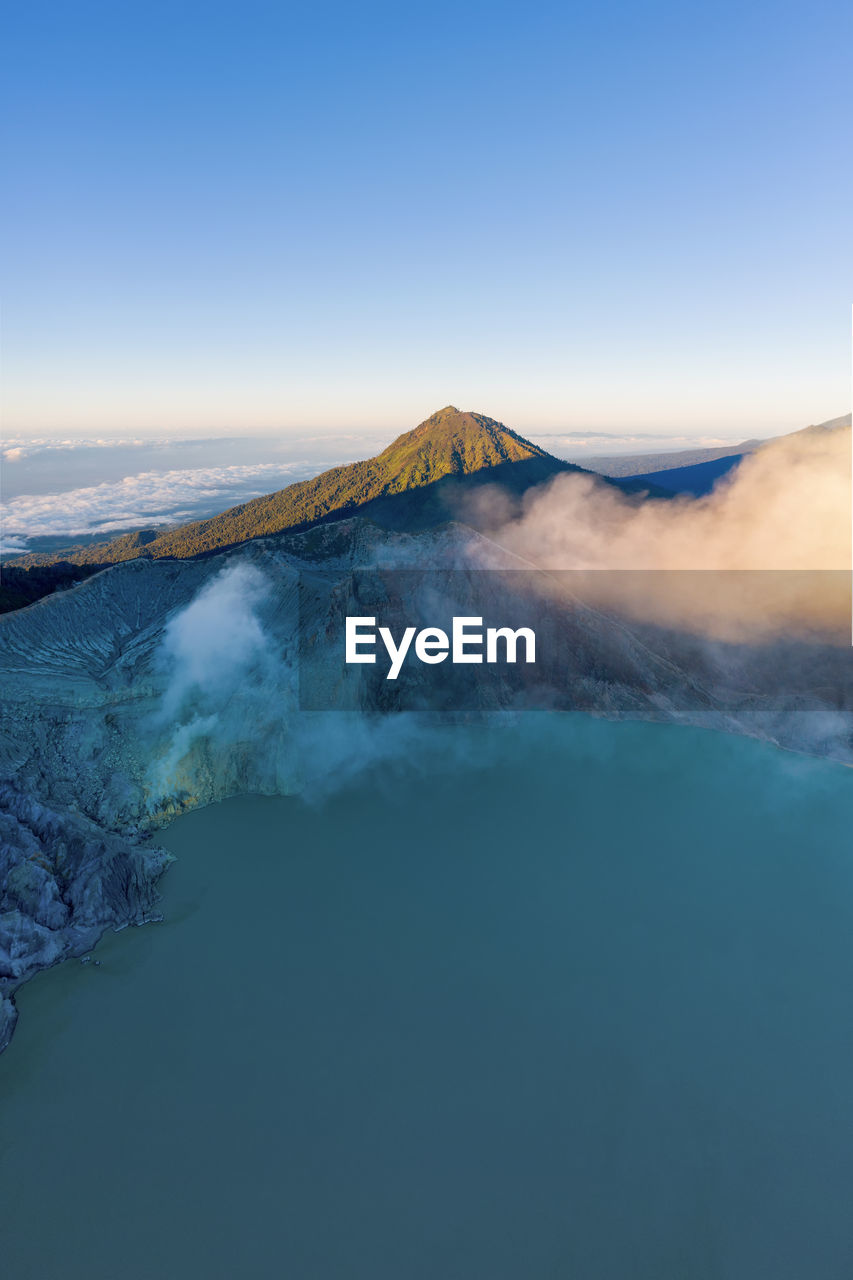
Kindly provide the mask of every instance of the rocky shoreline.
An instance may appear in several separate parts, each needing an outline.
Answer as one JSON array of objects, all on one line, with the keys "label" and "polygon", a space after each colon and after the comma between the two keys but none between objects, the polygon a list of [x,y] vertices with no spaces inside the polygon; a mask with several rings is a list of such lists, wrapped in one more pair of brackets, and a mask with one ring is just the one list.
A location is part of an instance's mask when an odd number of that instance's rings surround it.
[{"label": "rocky shoreline", "polygon": [[0,897],[0,1052],[10,1041],[17,1018],[13,997],[16,990],[39,971],[91,949],[107,929],[148,922],[157,918],[157,882],[173,858],[165,849],[144,843],[135,843],[103,829],[82,814],[60,813],[5,784],[0,785],[0,865],[3,875]]}]

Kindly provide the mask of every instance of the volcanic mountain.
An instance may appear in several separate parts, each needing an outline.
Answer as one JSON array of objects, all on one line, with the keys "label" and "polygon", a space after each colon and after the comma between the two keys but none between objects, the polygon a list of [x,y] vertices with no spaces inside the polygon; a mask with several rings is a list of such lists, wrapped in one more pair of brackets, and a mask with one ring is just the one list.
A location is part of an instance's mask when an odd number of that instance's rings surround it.
[{"label": "volcanic mountain", "polygon": [[[5,572],[2,609],[14,609],[111,564],[139,558],[188,558],[219,552],[249,540],[278,533],[302,531],[321,523],[356,515],[368,516],[386,529],[412,531],[432,527],[461,514],[472,491],[489,482],[516,496],[562,472],[583,472],[580,467],[558,459],[490,417],[448,406],[400,437],[373,459],[340,466],[227,510],[216,516],[167,530],[148,529],[52,554],[29,554],[15,559]],[[648,491],[649,486],[602,479],[602,483],[617,483],[622,489]]]}]

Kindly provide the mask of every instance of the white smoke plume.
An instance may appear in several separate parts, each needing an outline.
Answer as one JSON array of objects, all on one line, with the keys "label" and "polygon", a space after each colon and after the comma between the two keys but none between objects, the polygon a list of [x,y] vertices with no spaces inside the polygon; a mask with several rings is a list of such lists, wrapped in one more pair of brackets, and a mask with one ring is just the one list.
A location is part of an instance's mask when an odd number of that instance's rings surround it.
[{"label": "white smoke plume", "polygon": [[[227,565],[209,581],[187,605],[169,620],[156,662],[167,680],[160,706],[149,727],[159,740],[148,781],[152,807],[157,807],[164,796],[198,791],[200,773],[226,774],[239,769],[254,740],[273,742],[280,727],[283,695],[287,689],[286,672],[265,629],[260,614],[271,593],[271,583],[255,565],[242,561]],[[270,768],[274,774],[273,748],[269,746]]]},{"label": "white smoke plume", "polygon": [[167,624],[159,659],[171,674],[161,710],[164,717],[175,718],[190,696],[202,700],[213,693],[219,699],[233,689],[251,665],[263,655],[268,643],[256,612],[257,607],[267,594],[269,587],[262,573],[253,564],[238,562],[221,571]]},{"label": "white smoke plume", "polygon": [[[849,580],[851,565],[851,430],[803,432],[775,441],[751,455],[707,497],[636,501],[594,477],[567,474],[528,494],[518,508],[496,491],[480,494],[476,520],[500,544],[532,564],[545,569],[582,571],[585,597],[650,621],[660,621],[732,639],[801,628],[843,629],[849,638]],[[709,570],[750,572],[717,579],[709,597]],[[605,573],[599,571],[668,571],[651,577],[643,573]]]}]

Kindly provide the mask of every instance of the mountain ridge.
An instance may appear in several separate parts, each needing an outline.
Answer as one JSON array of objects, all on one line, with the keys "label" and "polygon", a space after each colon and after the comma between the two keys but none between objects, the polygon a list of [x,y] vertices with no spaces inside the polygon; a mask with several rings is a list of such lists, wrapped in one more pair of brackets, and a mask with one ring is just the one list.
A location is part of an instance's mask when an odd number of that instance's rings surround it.
[{"label": "mountain ridge", "polygon": [[[223,551],[259,537],[304,531],[315,525],[356,515],[366,515],[388,529],[424,529],[454,518],[464,494],[486,483],[499,484],[515,497],[565,471],[584,474],[586,469],[555,457],[489,416],[448,405],[398,437],[373,458],[340,466],[230,508],[214,516],[168,529],[143,529],[53,553],[31,553],[7,559],[4,584],[0,592],[0,611],[22,608],[56,589],[65,588],[110,565],[138,558],[190,559]],[[602,479],[631,492],[650,488]]]},{"label": "mountain ridge", "polygon": [[726,459],[734,459],[729,465],[736,465],[746,454],[754,452],[775,441],[796,436],[835,431],[851,425],[851,414],[847,413],[817,424],[812,424],[781,436],[748,439],[733,445],[714,447],[701,447],[642,454],[606,454],[590,456],[583,459],[585,468],[607,478],[640,480],[676,470],[685,471],[689,468]]}]

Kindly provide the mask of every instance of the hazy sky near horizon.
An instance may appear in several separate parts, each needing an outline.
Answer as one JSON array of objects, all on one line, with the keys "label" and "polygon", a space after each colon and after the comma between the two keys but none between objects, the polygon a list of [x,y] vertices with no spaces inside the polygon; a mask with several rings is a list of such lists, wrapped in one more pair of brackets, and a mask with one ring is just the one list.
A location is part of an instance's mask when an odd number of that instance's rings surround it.
[{"label": "hazy sky near horizon", "polygon": [[3,416],[8,435],[405,430],[447,402],[484,411],[525,432],[564,429],[767,435],[842,414],[850,405],[850,305],[853,298],[851,8],[846,2],[801,4],[432,4],[138,3],[3,4]]}]

